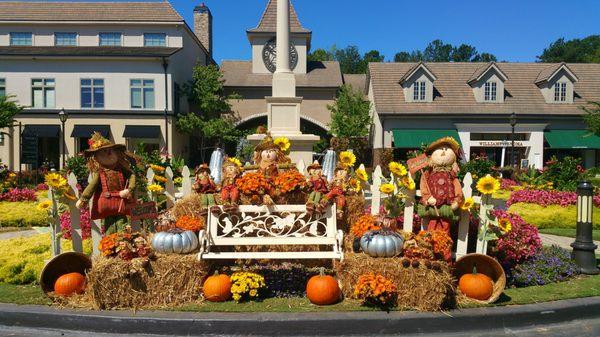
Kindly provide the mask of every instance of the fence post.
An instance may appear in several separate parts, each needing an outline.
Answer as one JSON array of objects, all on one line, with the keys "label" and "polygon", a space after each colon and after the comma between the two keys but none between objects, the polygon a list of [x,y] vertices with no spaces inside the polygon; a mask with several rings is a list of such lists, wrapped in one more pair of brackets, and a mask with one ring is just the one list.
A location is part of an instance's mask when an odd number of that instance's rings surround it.
[{"label": "fence post", "polygon": [[165,176],[167,180],[165,184],[165,194],[167,198],[167,208],[170,208],[169,209],[174,206],[175,202],[175,188],[173,180],[174,175],[172,170],[171,167],[167,167],[165,171]]},{"label": "fence post", "polygon": [[60,227],[58,215],[58,204],[55,198],[54,193],[51,187],[49,187],[48,192],[48,197],[52,203],[52,209],[51,213],[52,213],[50,222],[51,228],[51,248],[52,256],[55,257],[61,253],[60,236]]},{"label": "fence post", "polygon": [[[92,220],[91,225],[92,248],[92,256],[94,257],[100,255],[99,246],[102,236],[101,228],[102,224],[101,225],[101,220],[97,219],[98,220]],[[89,202],[89,209],[91,210],[93,206],[93,198],[91,198]],[[88,182],[91,182],[92,178],[91,173],[88,177]]]},{"label": "fence post", "polygon": [[[151,168],[148,168],[146,175],[147,182],[147,186],[153,184],[154,180],[155,173],[154,172]],[[146,188],[148,196],[150,200],[154,200],[152,193],[152,192],[147,189]]]},{"label": "fence post", "polygon": [[[83,253],[82,233],[80,224],[81,222],[81,213],[79,209],[75,205],[75,201],[69,199],[68,204],[70,214],[71,224],[71,239],[74,251],[76,252]],[[79,192],[77,188],[77,179],[74,173],[72,171],[68,176],[67,181],[73,192],[76,199],[76,201],[79,197]]]},{"label": "fence post", "polygon": [[192,191],[192,187],[191,176],[190,171],[187,165],[183,167],[182,172],[182,189],[181,187],[182,198],[184,198],[189,195],[190,195]]},{"label": "fence post", "polygon": [[373,172],[372,179],[373,177],[373,183],[371,187],[371,198],[372,196],[371,205],[371,215],[375,215],[379,214],[379,211],[381,203],[381,193],[379,189],[381,185],[382,175],[382,168],[378,165]]},{"label": "fence post", "polygon": [[[480,215],[479,213],[480,220],[480,224],[478,229],[478,233],[482,225],[488,221],[489,221],[488,216],[489,207],[488,202],[488,196],[481,196],[480,209]],[[480,254],[487,254],[487,241],[483,240],[479,234],[477,240],[476,252]]]},{"label": "fence post", "polygon": [[[455,257],[457,259],[467,254],[468,242],[469,238],[470,216],[470,211],[460,209],[460,218],[458,232],[458,239]],[[467,172],[463,180],[463,195],[465,199],[472,197],[472,176],[470,172]]]},{"label": "fence post", "polygon": [[[403,217],[403,230],[410,233],[413,232],[414,210],[415,198],[417,191],[416,189],[411,191],[407,191],[407,196],[405,199],[405,205]],[[412,174],[408,173],[410,179],[412,179]]]},{"label": "fence post", "polygon": [[301,173],[306,176],[305,169],[306,165],[304,161],[304,160],[301,159],[298,163],[297,166],[297,170]]}]

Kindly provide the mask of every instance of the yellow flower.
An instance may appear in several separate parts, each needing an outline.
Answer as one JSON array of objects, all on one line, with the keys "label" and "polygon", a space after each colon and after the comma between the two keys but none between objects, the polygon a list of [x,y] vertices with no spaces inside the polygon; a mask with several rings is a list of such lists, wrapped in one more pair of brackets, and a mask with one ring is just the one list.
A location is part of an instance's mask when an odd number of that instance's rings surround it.
[{"label": "yellow flower", "polygon": [[180,185],[178,184],[182,184],[183,179],[182,177],[178,177],[174,179],[174,183]]},{"label": "yellow flower", "polygon": [[234,164],[239,167],[242,167],[242,165],[241,161],[237,158],[233,157],[229,157],[231,158],[228,158],[228,161]]},{"label": "yellow flower", "polygon": [[489,175],[486,175],[486,176],[478,180],[477,185],[477,190],[481,193],[486,195],[490,195],[496,192],[500,189],[500,182],[495,178]]},{"label": "yellow flower", "polygon": [[45,176],[45,180],[46,184],[52,188],[56,189],[60,189],[66,186],[67,184],[67,180],[59,174],[57,173],[49,173]]},{"label": "yellow flower", "polygon": [[167,182],[167,178],[159,175],[155,175],[154,178],[155,181],[163,183]]},{"label": "yellow flower", "polygon": [[256,297],[258,295],[258,291],[255,289],[253,289],[249,291],[249,295],[252,297]]},{"label": "yellow flower", "polygon": [[349,185],[355,190],[353,191],[359,192],[361,189],[361,184],[359,180],[353,178],[349,180]]},{"label": "yellow flower", "polygon": [[356,170],[355,173],[358,179],[365,182],[368,180],[368,176],[365,170],[360,168]]},{"label": "yellow flower", "polygon": [[391,194],[393,193],[395,189],[393,184],[389,183],[385,183],[380,186],[380,192],[387,194]]},{"label": "yellow flower", "polygon": [[409,190],[414,190],[416,189],[416,185],[414,180],[410,176],[406,175],[400,180],[400,184],[407,188]]},{"label": "yellow flower", "polygon": [[273,141],[275,145],[277,145],[280,149],[283,152],[287,152],[289,149],[291,145],[289,139],[285,137],[278,137]]},{"label": "yellow flower", "polygon": [[11,171],[8,175],[9,179],[10,177],[11,179],[16,177],[16,173],[12,172]]},{"label": "yellow flower", "polygon": [[509,218],[500,218],[498,222],[498,227],[505,233],[507,233],[511,231],[512,229],[512,224]]},{"label": "yellow flower", "polygon": [[468,197],[470,198],[465,199],[461,206],[461,209],[467,211],[471,210],[474,205],[474,200],[472,197]]},{"label": "yellow flower", "polygon": [[165,171],[165,168],[163,166],[152,164],[150,164],[150,168],[155,172],[156,172],[160,173]]},{"label": "yellow flower", "polygon": [[348,151],[344,151],[340,153],[339,157],[341,165],[345,166],[346,167],[353,167],[356,161],[356,157],[352,152]]},{"label": "yellow flower", "polygon": [[44,200],[37,205],[37,209],[41,211],[48,211],[52,206],[52,202],[49,200]]},{"label": "yellow flower", "polygon": [[162,193],[163,191],[163,187],[160,185],[156,184],[152,184],[147,187],[147,188],[150,192],[155,193]]},{"label": "yellow flower", "polygon": [[407,175],[407,171],[406,167],[402,164],[397,162],[390,162],[388,166],[389,170],[397,177],[402,177],[406,175]]}]

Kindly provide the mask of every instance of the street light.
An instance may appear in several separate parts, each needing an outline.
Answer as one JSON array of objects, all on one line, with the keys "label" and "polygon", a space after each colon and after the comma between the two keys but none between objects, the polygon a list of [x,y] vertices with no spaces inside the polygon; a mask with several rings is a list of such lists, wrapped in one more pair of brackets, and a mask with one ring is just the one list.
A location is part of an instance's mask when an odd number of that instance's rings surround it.
[{"label": "street light", "polygon": [[593,185],[588,181],[582,181],[577,188],[577,216],[576,239],[571,245],[573,249],[572,253],[572,257],[580,268],[581,272],[584,274],[594,275],[600,273],[600,271],[596,266],[596,262],[595,249],[598,247],[593,243],[592,232],[593,201],[594,191]]},{"label": "street light", "polygon": [[510,117],[509,121],[511,126],[511,161],[514,168],[516,168],[515,146],[515,127],[517,123],[517,116],[515,112],[513,112]]},{"label": "street light", "polygon": [[62,137],[62,147],[63,151],[62,156],[62,166],[64,169],[65,165],[66,147],[65,134],[65,124],[68,119],[68,115],[63,107],[58,114],[59,119],[62,125],[62,133],[61,131]]}]

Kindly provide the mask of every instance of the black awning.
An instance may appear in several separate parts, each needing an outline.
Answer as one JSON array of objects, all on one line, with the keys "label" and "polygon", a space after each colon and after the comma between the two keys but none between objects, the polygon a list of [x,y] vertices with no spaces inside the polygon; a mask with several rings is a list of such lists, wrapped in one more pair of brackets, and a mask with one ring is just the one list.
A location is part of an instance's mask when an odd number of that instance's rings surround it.
[{"label": "black awning", "polygon": [[152,126],[126,125],[123,135],[124,138],[138,138],[155,139],[159,139],[161,135],[161,131],[160,126]]},{"label": "black awning", "polygon": [[71,134],[71,138],[90,138],[94,132],[98,132],[105,138],[109,139],[110,129],[110,125],[75,125]]},{"label": "black awning", "polygon": [[28,136],[46,137],[51,138],[59,137],[61,127],[58,125],[25,125],[23,131],[23,135]]}]

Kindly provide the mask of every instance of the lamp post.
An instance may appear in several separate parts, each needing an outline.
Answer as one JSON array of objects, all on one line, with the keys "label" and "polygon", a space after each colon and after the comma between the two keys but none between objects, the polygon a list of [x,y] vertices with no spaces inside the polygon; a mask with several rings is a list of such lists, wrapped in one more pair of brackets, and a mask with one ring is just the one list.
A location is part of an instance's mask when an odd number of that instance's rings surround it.
[{"label": "lamp post", "polygon": [[513,112],[510,117],[509,121],[511,126],[511,163],[513,166],[513,168],[516,168],[515,147],[515,127],[517,123],[517,117],[515,112]]},{"label": "lamp post", "polygon": [[593,242],[592,235],[593,197],[593,185],[588,181],[582,181],[577,188],[577,216],[576,239],[571,245],[573,249],[572,253],[572,257],[580,268],[581,272],[584,274],[594,275],[600,273],[600,271],[596,266],[596,261],[595,250],[597,247]]},{"label": "lamp post", "polygon": [[65,134],[65,124],[68,118],[68,114],[66,112],[64,108],[62,108],[58,114],[59,119],[62,125],[61,131],[62,141],[62,168],[66,167],[65,166],[66,145]]}]

